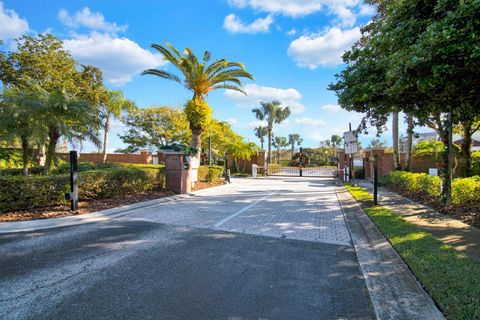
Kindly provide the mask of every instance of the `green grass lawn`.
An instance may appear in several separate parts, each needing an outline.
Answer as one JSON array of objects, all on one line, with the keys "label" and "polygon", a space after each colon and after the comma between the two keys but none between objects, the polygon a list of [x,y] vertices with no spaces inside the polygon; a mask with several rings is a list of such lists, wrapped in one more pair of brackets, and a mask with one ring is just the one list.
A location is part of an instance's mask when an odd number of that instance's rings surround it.
[{"label": "green grass lawn", "polygon": [[347,190],[361,203],[365,211],[406,262],[448,319],[480,319],[480,263],[472,259],[439,240],[429,233],[406,221],[392,211],[381,206],[373,206],[372,196],[362,188],[346,185]]}]

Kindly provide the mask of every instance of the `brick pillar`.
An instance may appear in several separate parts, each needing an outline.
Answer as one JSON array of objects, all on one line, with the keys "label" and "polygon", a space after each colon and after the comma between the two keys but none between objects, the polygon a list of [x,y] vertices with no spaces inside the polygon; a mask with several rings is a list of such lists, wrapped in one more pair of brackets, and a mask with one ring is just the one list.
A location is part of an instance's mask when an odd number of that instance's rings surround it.
[{"label": "brick pillar", "polygon": [[338,164],[337,165],[337,173],[339,178],[343,179],[344,169],[345,166],[347,162],[347,158],[348,159],[344,149],[337,149]]},{"label": "brick pillar", "polygon": [[373,161],[371,150],[367,149],[366,149],[364,153],[364,162],[365,178],[367,179],[371,179],[373,174],[373,170],[372,159]]},{"label": "brick pillar", "polygon": [[185,168],[184,154],[180,152],[164,152],[165,164],[166,185],[166,189],[173,192],[181,194],[191,192],[191,185],[189,170]]},{"label": "brick pillar", "polygon": [[377,164],[378,172],[379,176],[384,176],[389,172],[389,168],[386,167],[385,160],[385,148],[370,148],[369,150],[371,153],[371,157],[377,156]]},{"label": "brick pillar", "polygon": [[151,152],[146,150],[141,150],[140,153],[142,163],[147,164],[152,164],[153,162],[153,157]]},{"label": "brick pillar", "polygon": [[257,160],[256,164],[258,165],[258,173],[264,175],[266,172],[266,151],[262,150],[258,152]]}]

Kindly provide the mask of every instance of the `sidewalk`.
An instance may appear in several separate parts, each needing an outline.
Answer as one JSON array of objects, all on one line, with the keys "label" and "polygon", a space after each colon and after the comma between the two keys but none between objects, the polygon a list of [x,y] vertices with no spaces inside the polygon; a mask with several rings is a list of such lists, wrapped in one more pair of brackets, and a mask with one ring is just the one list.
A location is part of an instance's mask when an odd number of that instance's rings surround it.
[{"label": "sidewalk", "polygon": [[[441,214],[430,208],[412,201],[396,193],[386,190],[385,188],[379,187],[378,191],[379,203],[400,215],[407,221],[430,233],[442,241],[453,246],[458,250],[479,261],[480,261],[480,230],[472,227],[462,222]],[[373,192],[373,184],[366,180],[357,180],[356,184],[365,189],[372,194]]]}]

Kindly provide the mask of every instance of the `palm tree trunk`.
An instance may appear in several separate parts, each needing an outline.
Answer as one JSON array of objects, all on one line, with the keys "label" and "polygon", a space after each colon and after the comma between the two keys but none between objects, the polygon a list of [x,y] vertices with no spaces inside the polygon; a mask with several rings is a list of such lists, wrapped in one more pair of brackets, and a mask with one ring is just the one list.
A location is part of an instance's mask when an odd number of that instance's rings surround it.
[{"label": "palm tree trunk", "polygon": [[399,121],[398,116],[399,118],[399,113],[397,112],[393,112],[392,121],[392,128],[393,148],[393,158],[394,166],[395,170],[400,170],[401,168],[400,160],[399,147]]},{"label": "palm tree trunk", "polygon": [[271,139],[272,129],[270,128],[268,128],[268,149],[267,160],[267,164],[270,164],[271,162]]},{"label": "palm tree trunk", "polygon": [[107,159],[107,150],[108,136],[110,119],[110,115],[108,112],[107,115],[104,130],[103,149],[103,157],[102,162],[105,163],[106,163]]},{"label": "palm tree trunk", "polygon": [[53,127],[50,127],[48,132],[49,140],[46,157],[45,167],[44,172],[45,174],[49,174],[51,172],[53,160],[54,160],[56,147],[59,139],[60,138],[60,134],[58,132],[57,128]]},{"label": "palm tree trunk", "polygon": [[30,151],[28,139],[29,138],[21,136],[22,157],[22,165],[23,163],[22,173],[24,176],[28,176],[28,165],[30,157]]},{"label": "palm tree trunk", "polygon": [[468,121],[464,123],[463,124],[463,138],[462,142],[461,147],[462,152],[465,158],[465,174],[467,177],[471,176],[471,155],[472,135],[471,131],[472,127],[472,121]]},{"label": "palm tree trunk", "polygon": [[191,124],[191,129],[192,135],[190,147],[193,148],[195,148],[197,150],[196,157],[198,158],[200,157],[201,139],[201,135],[203,131],[201,128],[194,127],[193,128]]},{"label": "palm tree trunk", "polygon": [[410,166],[412,157],[413,141],[414,126],[413,121],[413,116],[409,114],[407,114],[407,134],[406,149],[406,153],[405,170],[408,171],[410,170]]},{"label": "palm tree trunk", "polygon": [[294,141],[291,146],[291,159],[293,159],[294,151]]},{"label": "palm tree trunk", "polygon": [[277,162],[279,165],[280,161],[280,147],[278,147],[277,150]]}]

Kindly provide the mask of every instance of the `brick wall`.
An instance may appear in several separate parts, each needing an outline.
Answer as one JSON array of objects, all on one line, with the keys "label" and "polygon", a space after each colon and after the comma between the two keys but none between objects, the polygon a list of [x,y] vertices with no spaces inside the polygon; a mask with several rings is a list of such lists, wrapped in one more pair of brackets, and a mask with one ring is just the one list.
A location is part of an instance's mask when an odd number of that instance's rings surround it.
[{"label": "brick wall", "polygon": [[[370,159],[376,155],[378,163],[378,172],[380,176],[385,176],[390,172],[394,170],[393,155],[392,153],[386,153],[384,148],[369,148],[364,150],[363,154],[365,175],[366,179],[372,177],[373,171],[373,164]],[[429,168],[436,168],[440,164],[441,160],[436,161],[433,157],[427,156],[420,157],[413,157],[410,166],[410,172],[427,173]],[[345,155],[344,150],[340,149],[338,152],[338,166],[339,174],[343,174],[343,169],[348,162],[348,155]],[[400,157],[402,166],[405,165],[406,154],[401,152]]]},{"label": "brick wall", "polygon": [[[107,154],[107,162],[127,163],[136,164],[153,164],[153,156],[151,152],[147,151],[142,151],[138,154]],[[102,163],[103,159],[103,154],[99,153],[81,153],[78,159],[80,161],[90,161],[94,163]],[[57,153],[57,156],[64,160],[69,161],[69,153]],[[161,159],[163,162],[163,154],[159,154],[159,160]]]}]

